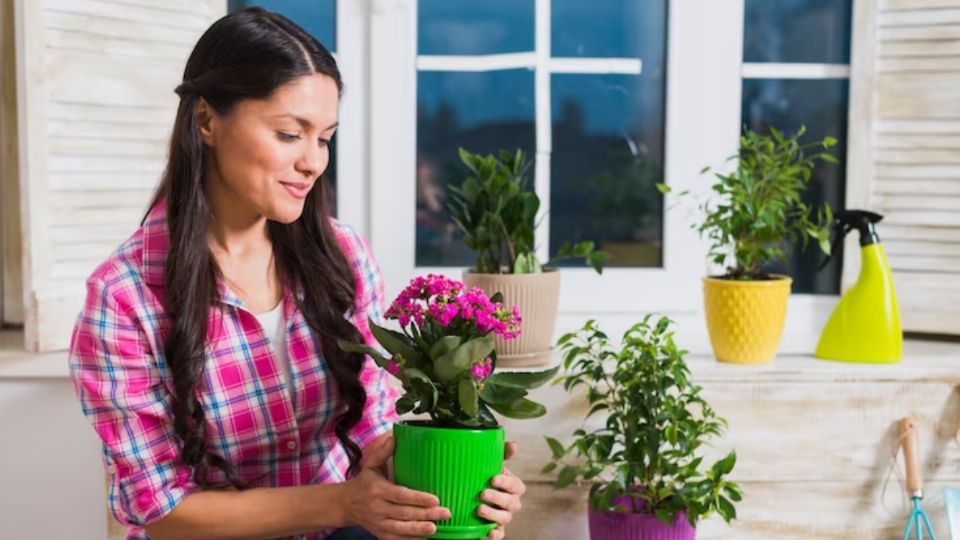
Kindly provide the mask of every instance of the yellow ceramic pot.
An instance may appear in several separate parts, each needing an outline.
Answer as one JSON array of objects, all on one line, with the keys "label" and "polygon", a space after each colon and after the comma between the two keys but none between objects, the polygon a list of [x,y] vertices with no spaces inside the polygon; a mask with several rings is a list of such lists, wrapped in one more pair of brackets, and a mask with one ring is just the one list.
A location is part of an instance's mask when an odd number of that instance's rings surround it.
[{"label": "yellow ceramic pot", "polygon": [[708,277],[704,278],[704,300],[708,330],[715,357],[722,362],[745,364],[761,364],[770,362],[775,356],[781,339],[785,320],[787,301],[791,291],[792,278],[776,275],[774,279],[759,281],[741,281]]}]

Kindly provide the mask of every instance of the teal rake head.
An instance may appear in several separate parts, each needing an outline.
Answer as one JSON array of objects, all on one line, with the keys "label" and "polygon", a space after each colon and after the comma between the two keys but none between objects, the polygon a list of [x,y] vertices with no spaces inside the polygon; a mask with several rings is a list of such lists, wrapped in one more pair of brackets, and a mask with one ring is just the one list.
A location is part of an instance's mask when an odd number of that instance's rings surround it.
[{"label": "teal rake head", "polygon": [[[913,498],[913,509],[908,520],[905,531],[903,536],[903,540],[910,540],[911,533],[915,528],[915,536],[916,540],[936,540],[936,536],[933,531],[929,520],[926,514],[920,506],[920,501],[923,495],[915,495]],[[926,532],[929,536],[924,536],[924,529]]]}]

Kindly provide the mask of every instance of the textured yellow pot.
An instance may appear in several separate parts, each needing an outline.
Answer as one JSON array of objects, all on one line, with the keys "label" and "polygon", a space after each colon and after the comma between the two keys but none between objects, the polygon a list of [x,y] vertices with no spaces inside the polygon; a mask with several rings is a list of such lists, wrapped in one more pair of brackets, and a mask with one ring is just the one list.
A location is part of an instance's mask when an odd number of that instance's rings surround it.
[{"label": "textured yellow pot", "polygon": [[468,270],[464,272],[464,283],[469,287],[478,287],[491,296],[498,292],[503,294],[505,306],[519,306],[522,319],[520,337],[507,341],[495,336],[498,366],[521,367],[543,365],[551,362],[552,342],[555,329],[559,299],[560,281],[560,272],[552,269],[548,269],[541,273],[533,274],[481,274]]},{"label": "textured yellow pot", "polygon": [[780,343],[785,320],[787,303],[791,290],[792,279],[786,276],[774,276],[778,279],[759,281],[744,281],[728,280],[711,277],[704,278],[704,300],[708,330],[715,357],[722,362],[745,364],[761,364],[770,362],[775,356]]}]

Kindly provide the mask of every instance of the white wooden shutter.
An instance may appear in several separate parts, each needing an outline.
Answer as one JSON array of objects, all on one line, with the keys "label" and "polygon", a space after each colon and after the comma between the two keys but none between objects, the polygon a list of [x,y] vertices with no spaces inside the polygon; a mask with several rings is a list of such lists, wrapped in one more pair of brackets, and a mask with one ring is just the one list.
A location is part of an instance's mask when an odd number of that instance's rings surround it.
[{"label": "white wooden shutter", "polygon": [[[871,209],[887,216],[878,229],[893,268],[905,331],[960,334],[960,89],[960,0],[855,0],[849,139],[847,207]],[[856,279],[859,268],[859,252],[854,239],[847,240],[843,280],[847,286]]]},{"label": "white wooden shutter", "polygon": [[167,141],[178,103],[173,89],[179,82],[190,50],[203,31],[227,10],[225,0],[16,0],[17,63],[20,159],[20,189],[24,243],[25,331],[28,350],[45,351],[65,348],[83,299],[85,277],[136,229],[164,165]]}]

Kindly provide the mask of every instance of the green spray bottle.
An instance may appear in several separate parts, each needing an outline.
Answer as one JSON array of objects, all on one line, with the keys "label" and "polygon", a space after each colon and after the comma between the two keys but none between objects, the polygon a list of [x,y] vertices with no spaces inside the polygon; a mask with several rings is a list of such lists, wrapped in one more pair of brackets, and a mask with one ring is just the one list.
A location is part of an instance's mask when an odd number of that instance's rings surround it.
[{"label": "green spray bottle", "polygon": [[837,243],[853,230],[857,230],[860,236],[861,256],[861,269],[857,282],[843,295],[822,332],[815,354],[818,358],[830,360],[871,363],[893,363],[902,359],[903,335],[891,268],[875,228],[883,216],[875,213],[861,210],[845,210],[835,216],[834,227],[838,234]]}]

